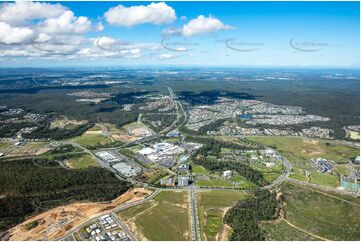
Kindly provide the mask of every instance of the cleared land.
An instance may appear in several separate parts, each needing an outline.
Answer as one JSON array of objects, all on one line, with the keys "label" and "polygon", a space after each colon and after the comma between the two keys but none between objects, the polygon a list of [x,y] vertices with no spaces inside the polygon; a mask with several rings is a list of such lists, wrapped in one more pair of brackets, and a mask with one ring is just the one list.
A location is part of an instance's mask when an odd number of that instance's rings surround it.
[{"label": "cleared land", "polygon": [[77,127],[77,126],[86,124],[88,122],[85,120],[78,120],[68,119],[67,117],[63,116],[56,119],[51,122],[50,127],[52,129],[56,128],[67,129],[72,129]]},{"label": "cleared land", "polygon": [[125,143],[134,141],[138,139],[137,137],[132,137],[134,136],[129,135],[126,129],[122,127],[121,128],[117,128],[115,124],[107,123],[103,123],[101,124],[104,130],[111,139],[118,141],[125,142]]},{"label": "cleared land", "polygon": [[91,155],[87,154],[68,160],[67,164],[72,168],[76,169],[87,168],[91,166],[97,166],[97,162]]},{"label": "cleared land", "polygon": [[124,220],[139,240],[157,240],[161,241],[168,240],[170,241],[175,240],[191,240],[190,220],[189,213],[188,193],[184,191],[162,191],[153,199],[146,203],[125,210],[118,213],[119,217]]},{"label": "cleared land", "polygon": [[[258,186],[253,183],[249,182],[245,179],[245,178],[237,176],[238,177],[234,177],[234,179],[230,178],[231,179],[227,179],[212,177],[209,179],[196,180],[196,186],[201,187],[224,187],[243,188],[255,188]],[[242,179],[237,179],[237,178],[241,178]]]},{"label": "cleared land", "polygon": [[278,221],[274,221],[266,223],[262,223],[260,224],[261,228],[265,230],[272,239],[272,240],[283,241],[303,241],[316,240],[320,240],[308,234],[298,230],[290,226],[283,220],[276,220]]},{"label": "cleared land", "polygon": [[75,142],[85,147],[92,147],[101,146],[105,146],[114,142],[109,138],[101,134],[86,134],[85,132],[85,134],[79,137],[74,139]]},{"label": "cleared land", "polygon": [[134,122],[123,126],[122,128],[126,130],[127,130],[128,134],[135,137],[139,137],[150,136],[148,135],[152,134],[152,130],[150,129],[144,124],[140,122]]},{"label": "cleared land", "polygon": [[[280,191],[286,196],[286,215],[285,219],[301,230],[307,231],[308,233],[331,240],[360,240],[360,223],[359,216],[360,210],[359,199],[338,194],[328,193],[289,183],[285,183],[282,187]],[[282,238],[282,240],[286,240],[289,238]],[[302,240],[302,238],[297,239]]]},{"label": "cleared land", "polygon": [[[141,188],[134,188],[136,189],[130,190],[109,203],[96,203],[78,202],[63,206],[60,206],[30,218],[10,230],[10,240],[14,240],[18,241],[25,240],[55,240],[63,236],[71,229],[78,226],[87,219],[96,217],[122,204],[139,200],[144,199],[147,195],[151,194],[151,191]],[[29,229],[29,225],[35,225]]]},{"label": "cleared land", "polygon": [[48,142],[27,142],[23,144],[16,146],[13,142],[7,141],[0,141],[0,153],[4,153],[6,157],[12,157],[29,156],[40,155],[45,153],[50,150]]},{"label": "cleared land", "polygon": [[202,240],[228,240],[228,237],[230,229],[229,227],[223,224],[223,217],[226,211],[231,207],[238,201],[244,199],[247,195],[247,193],[239,191],[203,191],[201,192],[197,192],[197,203],[199,216],[199,220]]},{"label": "cleared land", "polygon": [[327,159],[333,160],[339,163],[346,163],[350,159],[355,157],[359,155],[359,149],[349,146],[337,141],[325,140],[321,140],[309,139],[297,137],[282,137],[266,136],[264,137],[248,137],[249,140],[266,145],[267,146],[274,147],[283,154],[292,162],[304,161],[313,158],[317,158],[321,157]]}]

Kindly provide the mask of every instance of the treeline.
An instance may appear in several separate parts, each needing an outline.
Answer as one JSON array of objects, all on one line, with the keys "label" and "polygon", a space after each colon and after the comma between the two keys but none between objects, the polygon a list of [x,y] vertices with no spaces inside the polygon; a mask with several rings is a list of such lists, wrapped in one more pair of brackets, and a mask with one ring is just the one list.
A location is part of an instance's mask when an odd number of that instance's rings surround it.
[{"label": "treeline", "polygon": [[15,123],[17,122],[13,122],[9,123],[5,123],[0,126],[0,137],[4,137],[9,138],[7,137],[12,137],[21,129],[26,127],[33,126],[33,123],[27,122],[23,122]]},{"label": "treeline", "polygon": [[5,230],[14,225],[20,222],[28,215],[39,212],[43,209],[47,209],[68,202],[78,200],[101,201],[108,201],[120,195],[129,189],[130,185],[128,182],[119,180],[114,174],[104,168],[94,167],[83,169],[79,169],[69,170],[61,167],[57,162],[44,159],[22,159],[24,160],[0,161],[0,231]]},{"label": "treeline", "polygon": [[49,138],[55,140],[59,140],[79,136],[94,125],[95,124],[88,124],[76,126],[74,128],[70,129],[55,128],[51,129],[49,124],[46,125],[37,127],[35,130],[30,133],[26,134],[22,134],[23,138],[30,139],[47,139]]},{"label": "treeline", "polygon": [[276,219],[277,215],[277,208],[278,206],[275,193],[272,193],[267,190],[259,190],[255,192],[255,196],[239,202],[226,213],[224,219],[225,223],[226,223],[232,227],[233,231],[229,239],[235,241],[254,241],[265,240],[266,238],[265,234],[259,226],[259,221],[266,221]]},{"label": "treeline", "polygon": [[88,145],[81,145],[84,147],[91,150],[94,150],[102,148],[111,148],[120,146],[124,144],[123,142],[119,141],[111,141],[113,142],[105,143],[103,144],[99,142],[93,145],[86,144]]},{"label": "treeline", "polygon": [[218,119],[220,120],[216,120],[216,121],[209,124],[203,126],[199,128],[198,132],[202,134],[206,134],[208,130],[209,131],[215,131],[219,130],[220,126],[227,120],[225,119]]},{"label": "treeline", "polygon": [[192,160],[195,164],[200,165],[211,171],[217,171],[221,172],[227,170],[232,170],[236,172],[250,181],[260,186],[268,184],[268,182],[264,179],[263,174],[258,171],[253,169],[249,166],[245,164],[237,162],[230,162],[232,161],[223,162],[216,160],[208,158],[208,156],[219,157],[220,151],[221,151],[222,143],[216,141],[206,144],[198,150],[192,155]]}]

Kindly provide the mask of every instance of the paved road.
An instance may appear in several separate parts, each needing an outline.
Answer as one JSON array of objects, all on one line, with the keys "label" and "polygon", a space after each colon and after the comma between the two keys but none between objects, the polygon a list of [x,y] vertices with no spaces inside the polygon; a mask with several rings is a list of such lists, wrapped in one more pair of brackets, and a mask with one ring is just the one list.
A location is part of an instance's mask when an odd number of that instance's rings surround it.
[{"label": "paved road", "polygon": [[118,217],[115,212],[112,212],[111,215],[114,220],[115,220],[125,233],[127,233],[132,241],[136,241],[137,240],[134,236],[133,234],[128,228]]},{"label": "paved road", "polygon": [[[96,220],[100,217],[106,214],[109,214],[116,215],[112,217],[117,217],[116,214],[118,212],[133,206],[136,206],[146,202],[152,199],[161,191],[157,190],[147,197],[145,199],[133,202],[128,203],[117,207],[113,209],[101,213],[95,217],[84,221],[76,227],[68,231],[65,235],[58,239],[59,240],[64,240],[78,230],[88,223]],[[122,223],[118,217],[117,221],[119,221],[122,226],[122,229],[124,226],[126,232],[130,235],[133,240],[137,240],[134,236],[123,222]]]},{"label": "paved road", "polygon": [[302,181],[297,180],[292,178],[288,178],[285,180],[301,185],[309,186],[311,187],[328,192],[333,192],[356,197],[359,197],[359,194],[345,190],[342,190],[329,187],[319,185]]},{"label": "paved road", "polygon": [[262,187],[262,189],[270,189],[280,184],[286,180],[287,180],[289,176],[292,169],[292,166],[290,162],[283,156],[283,162],[284,170],[282,174],[270,184],[266,186]]},{"label": "paved road", "polygon": [[192,240],[195,241],[199,241],[201,240],[199,224],[198,212],[197,207],[197,203],[195,194],[195,190],[193,185],[191,185],[189,189],[190,204],[191,216],[191,222],[192,236]]},{"label": "paved road", "polygon": [[[171,98],[172,98],[176,105],[177,114],[177,118],[176,119],[172,124],[161,131],[158,133],[162,134],[166,133],[177,128],[181,127],[185,123],[187,119],[187,115],[180,101],[176,100],[176,95],[172,89],[171,87],[167,86]],[[183,121],[181,123],[180,121],[182,116],[184,117]],[[179,125],[176,124],[179,123]]]}]

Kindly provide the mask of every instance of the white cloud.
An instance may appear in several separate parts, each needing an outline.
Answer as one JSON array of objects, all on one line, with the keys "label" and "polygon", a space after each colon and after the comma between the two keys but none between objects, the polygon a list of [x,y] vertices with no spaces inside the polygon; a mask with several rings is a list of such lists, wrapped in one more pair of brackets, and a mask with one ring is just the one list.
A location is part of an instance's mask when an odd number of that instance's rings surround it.
[{"label": "white cloud", "polygon": [[162,54],[158,57],[161,59],[169,59],[175,57],[171,54]]},{"label": "white cloud", "polygon": [[35,35],[34,31],[30,28],[26,27],[12,27],[6,23],[2,22],[0,22],[0,43],[9,44],[15,44],[28,43],[32,41],[34,39]]},{"label": "white cloud", "polygon": [[92,29],[92,25],[88,18],[83,16],[77,17],[75,17],[73,12],[69,10],[63,13],[63,14],[56,18],[50,18],[48,19],[42,24],[40,28],[43,32],[47,33],[66,34],[82,34],[87,32]]},{"label": "white cloud", "polygon": [[130,27],[141,24],[149,23],[156,24],[164,24],[169,23],[175,20],[176,18],[175,10],[163,2],[158,3],[152,3],[146,6],[143,5],[127,7],[120,5],[109,9],[104,15],[108,23],[114,25]]},{"label": "white cloud", "polygon": [[44,19],[58,16],[65,12],[66,8],[59,4],[54,4],[35,2],[21,2],[19,1],[14,3],[3,3],[0,7],[0,20],[9,24],[14,25],[24,24],[28,20],[40,19]]},{"label": "white cloud", "polygon": [[232,27],[223,23],[218,19],[211,16],[207,17],[203,15],[199,15],[197,18],[193,19],[179,29],[174,29],[166,30],[165,34],[179,34],[187,37],[196,35],[205,34],[222,30],[227,30],[232,28]]}]

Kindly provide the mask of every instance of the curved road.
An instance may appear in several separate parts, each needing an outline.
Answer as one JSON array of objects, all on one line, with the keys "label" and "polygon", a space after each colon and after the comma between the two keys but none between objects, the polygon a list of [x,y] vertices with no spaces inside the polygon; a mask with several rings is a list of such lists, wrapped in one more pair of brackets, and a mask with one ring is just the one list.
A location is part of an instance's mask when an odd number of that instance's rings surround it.
[{"label": "curved road", "polygon": [[92,221],[96,220],[100,217],[106,214],[112,214],[115,219],[119,223],[126,233],[130,236],[133,241],[137,239],[134,236],[123,222],[119,220],[117,216],[116,215],[118,212],[126,209],[133,206],[139,205],[148,201],[152,199],[161,191],[157,190],[152,193],[152,194],[145,198],[145,199],[128,203],[122,205],[110,210],[104,212],[97,215],[96,217],[88,219],[84,221],[76,227],[68,231],[65,235],[58,239],[59,240],[64,240],[70,236],[75,232],[88,223]]}]

